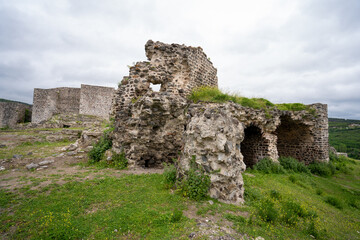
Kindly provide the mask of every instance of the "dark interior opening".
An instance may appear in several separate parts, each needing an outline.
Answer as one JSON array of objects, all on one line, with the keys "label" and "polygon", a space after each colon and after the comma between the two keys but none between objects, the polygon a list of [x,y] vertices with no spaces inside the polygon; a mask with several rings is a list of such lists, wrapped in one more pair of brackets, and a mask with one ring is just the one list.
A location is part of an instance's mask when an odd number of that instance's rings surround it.
[{"label": "dark interior opening", "polygon": [[65,124],[63,124],[63,128],[70,128],[72,126]]},{"label": "dark interior opening", "polygon": [[155,158],[151,156],[146,156],[148,157],[142,157],[140,162],[139,163],[140,166],[146,168],[151,168],[158,167],[159,164],[158,163]]},{"label": "dark interior opening", "polygon": [[276,131],[277,139],[277,148],[279,157],[292,157],[307,164],[313,161],[311,158],[311,154],[308,154],[312,151],[313,145],[313,138],[311,135],[309,127],[299,121],[294,121],[288,116],[280,116],[281,123],[278,127]]},{"label": "dark interior opening", "polygon": [[260,160],[268,156],[267,152],[268,150],[268,146],[267,142],[262,136],[261,130],[257,127],[252,125],[244,129],[245,136],[243,141],[241,144],[241,152],[244,158],[244,162],[247,167],[252,167]]},{"label": "dark interior opening", "polygon": [[150,160],[145,160],[145,168],[149,168],[149,164]]}]

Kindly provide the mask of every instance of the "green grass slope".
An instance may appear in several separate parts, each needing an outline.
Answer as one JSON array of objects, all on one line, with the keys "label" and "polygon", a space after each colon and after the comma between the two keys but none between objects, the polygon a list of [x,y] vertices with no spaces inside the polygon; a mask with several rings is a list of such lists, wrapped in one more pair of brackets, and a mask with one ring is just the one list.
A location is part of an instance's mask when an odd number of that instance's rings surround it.
[{"label": "green grass slope", "polygon": [[[61,175],[48,178],[23,177],[17,180],[32,183],[12,191],[0,190],[0,236],[6,233],[9,239],[188,239],[189,234],[200,231],[195,218],[216,219],[219,228],[232,224],[238,235],[250,238],[261,236],[267,239],[360,239],[360,165],[359,161],[342,158],[334,163],[338,170],[330,178],[313,175],[308,172],[297,173],[290,170],[277,174],[249,169],[244,173],[245,205],[239,206],[221,203],[214,199],[212,204],[207,201],[192,201],[180,195],[176,190],[168,189],[164,183],[164,175],[157,174],[127,175],[117,171],[99,174],[93,179],[88,179],[88,175],[97,171],[91,170],[73,177],[63,178],[68,182],[62,185],[57,184],[55,180],[60,180]],[[193,208],[193,218],[186,217],[183,212]],[[50,181],[54,182],[42,188],[40,183]],[[197,235],[197,239],[208,239],[208,237]]]}]

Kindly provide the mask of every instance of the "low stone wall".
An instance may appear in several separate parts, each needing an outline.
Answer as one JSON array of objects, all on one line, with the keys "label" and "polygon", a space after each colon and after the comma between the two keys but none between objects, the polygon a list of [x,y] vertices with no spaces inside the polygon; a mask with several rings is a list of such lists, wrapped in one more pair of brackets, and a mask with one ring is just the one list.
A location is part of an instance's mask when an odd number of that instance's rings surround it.
[{"label": "low stone wall", "polygon": [[32,106],[27,104],[15,102],[0,102],[0,128],[8,127],[12,127],[16,126],[16,124],[25,122],[26,121],[30,121],[31,115]]}]

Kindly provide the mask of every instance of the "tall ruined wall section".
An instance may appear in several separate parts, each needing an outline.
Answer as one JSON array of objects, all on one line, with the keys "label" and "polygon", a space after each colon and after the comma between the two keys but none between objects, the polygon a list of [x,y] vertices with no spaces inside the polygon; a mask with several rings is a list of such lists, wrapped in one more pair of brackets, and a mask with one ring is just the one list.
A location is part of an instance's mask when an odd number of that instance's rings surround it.
[{"label": "tall ruined wall section", "polygon": [[13,127],[18,123],[22,123],[27,120],[31,120],[25,118],[31,116],[31,111],[32,107],[31,105],[15,102],[0,102],[0,128],[7,127]]},{"label": "tall ruined wall section", "polygon": [[[149,61],[136,63],[134,66],[130,67],[129,76],[124,77],[115,95],[113,106],[113,113],[115,117],[115,135],[114,148],[120,151],[125,151],[131,165],[146,166],[157,166],[172,159],[177,157],[182,145],[182,136],[186,120],[183,112],[187,105],[186,97],[193,88],[200,86],[217,86],[216,70],[203,52],[201,48],[195,48],[177,44],[167,44],[150,41],[145,44],[146,55]],[[152,91],[151,84],[161,84],[160,92]]]},{"label": "tall ruined wall section", "polygon": [[110,87],[97,86],[87,85],[82,84],[80,92],[80,103],[79,112],[80,114],[98,116],[105,118],[108,118],[110,111],[115,89]]},{"label": "tall ruined wall section", "polygon": [[62,88],[46,89],[42,89],[34,88],[33,106],[32,123],[38,123],[48,120],[54,115],[62,113],[79,113],[80,99],[80,88],[74,88],[60,87]]},{"label": "tall ruined wall section", "polygon": [[160,92],[183,97],[189,95],[192,89],[199,86],[218,86],[217,71],[200,47],[196,48],[177,44],[166,44],[149,40],[145,46],[146,55],[149,61],[141,62],[137,62],[134,66],[130,67],[129,76],[124,77],[115,95],[112,112],[117,114],[127,107],[130,102],[152,91],[150,84],[161,84]]}]

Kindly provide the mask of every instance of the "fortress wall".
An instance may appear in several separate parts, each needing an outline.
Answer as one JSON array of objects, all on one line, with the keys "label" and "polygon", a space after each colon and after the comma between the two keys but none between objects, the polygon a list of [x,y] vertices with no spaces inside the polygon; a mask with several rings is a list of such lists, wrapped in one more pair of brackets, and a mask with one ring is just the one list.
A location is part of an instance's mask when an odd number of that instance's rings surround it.
[{"label": "fortress wall", "polygon": [[80,114],[99,116],[101,117],[108,118],[111,107],[113,97],[115,89],[110,87],[96,86],[82,84],[80,92]]},{"label": "fortress wall", "polygon": [[79,113],[80,99],[80,88],[74,88],[60,87],[62,88],[44,89],[34,88],[33,106],[32,123],[38,123],[50,119],[53,115],[63,113]]},{"label": "fortress wall", "polygon": [[26,119],[26,117],[30,117],[31,116],[31,112],[32,106],[27,104],[20,103],[14,102],[0,102],[0,128],[7,127],[14,127],[17,123],[21,123],[31,119]]}]

